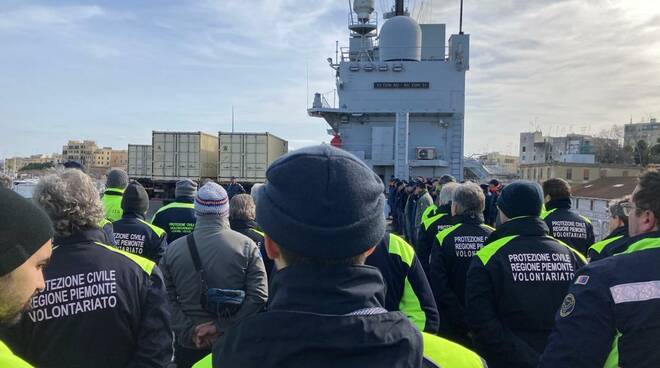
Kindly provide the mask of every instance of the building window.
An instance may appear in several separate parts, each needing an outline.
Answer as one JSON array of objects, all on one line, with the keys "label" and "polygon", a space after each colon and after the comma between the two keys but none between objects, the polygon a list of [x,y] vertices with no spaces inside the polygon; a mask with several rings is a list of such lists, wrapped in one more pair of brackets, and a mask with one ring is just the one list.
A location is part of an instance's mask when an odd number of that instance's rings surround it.
[{"label": "building window", "polygon": [[535,161],[536,161],[536,156],[534,155],[532,160]]},{"label": "building window", "polygon": [[526,146],[523,146],[522,148],[522,152],[526,152]]},{"label": "building window", "polygon": [[629,171],[625,170],[622,172],[622,176],[626,177],[628,176],[628,172]]},{"label": "building window", "polygon": [[566,171],[566,179],[568,180],[572,180],[572,169],[570,168],[569,167]]},{"label": "building window", "polygon": [[590,200],[590,210],[593,211],[594,209],[594,200],[592,200],[594,199]]},{"label": "building window", "polygon": [[549,180],[551,177],[551,168],[547,168],[547,174],[546,176]]},{"label": "building window", "polygon": [[589,179],[589,169],[584,169],[583,172],[583,180],[588,181]]}]

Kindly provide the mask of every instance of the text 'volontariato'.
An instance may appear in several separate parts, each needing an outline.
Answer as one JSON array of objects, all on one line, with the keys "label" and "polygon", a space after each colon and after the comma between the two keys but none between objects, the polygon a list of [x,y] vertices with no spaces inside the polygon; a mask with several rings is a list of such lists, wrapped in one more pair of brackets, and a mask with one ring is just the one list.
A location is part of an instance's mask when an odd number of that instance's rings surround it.
[{"label": "text 'volontariato'", "polygon": [[33,309],[28,314],[32,322],[37,322],[66,317],[84,313],[117,307],[117,293],[116,270],[102,270],[92,272],[75,274],[47,280],[45,290],[33,297],[31,301]]},{"label": "text 'volontariato'", "polygon": [[514,282],[536,282],[569,281],[573,279],[575,275],[575,271],[570,256],[566,254],[548,253],[529,253],[525,254],[512,254],[508,256]]}]

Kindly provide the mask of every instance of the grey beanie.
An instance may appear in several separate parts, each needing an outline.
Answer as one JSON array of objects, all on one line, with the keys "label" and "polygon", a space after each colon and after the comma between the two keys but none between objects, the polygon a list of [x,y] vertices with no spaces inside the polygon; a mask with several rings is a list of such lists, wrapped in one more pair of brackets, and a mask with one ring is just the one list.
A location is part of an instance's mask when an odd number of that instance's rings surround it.
[{"label": "grey beanie", "polygon": [[106,187],[109,188],[125,189],[128,184],[128,175],[124,170],[120,169],[113,169],[107,174]]},{"label": "grey beanie", "polygon": [[510,219],[523,216],[539,216],[541,212],[543,203],[543,192],[541,187],[537,182],[522,181],[516,181],[506,186],[502,191],[497,201],[497,207]]},{"label": "grey beanie", "polygon": [[257,189],[257,217],[262,228],[279,246],[298,255],[313,258],[326,258],[337,259],[353,257],[376,245],[383,237],[385,233],[384,202],[384,184],[374,172],[355,156],[343,150],[327,145],[321,145],[300,149],[279,158],[267,169],[267,182]]},{"label": "grey beanie", "polygon": [[197,183],[189,179],[183,179],[176,182],[175,193],[175,197],[195,197],[198,188]]},{"label": "grey beanie", "polygon": [[143,215],[147,213],[149,206],[149,198],[147,192],[143,186],[136,182],[132,182],[132,183],[128,185],[124,193],[122,198],[121,207],[124,213],[135,213]]}]

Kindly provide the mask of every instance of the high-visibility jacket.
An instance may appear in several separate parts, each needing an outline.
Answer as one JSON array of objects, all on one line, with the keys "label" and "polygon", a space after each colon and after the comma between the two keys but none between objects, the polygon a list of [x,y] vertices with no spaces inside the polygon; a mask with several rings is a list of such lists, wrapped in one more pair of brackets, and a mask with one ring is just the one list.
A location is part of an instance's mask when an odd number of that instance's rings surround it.
[{"label": "high-visibility jacket", "polygon": [[571,286],[556,316],[554,328],[542,357],[540,367],[585,368],[608,368],[623,367],[650,368],[660,367],[660,351],[657,346],[660,336],[660,237],[660,230],[629,238],[629,248],[624,252],[591,263],[580,270]]},{"label": "high-visibility jacket", "polygon": [[629,240],[627,224],[616,229],[604,239],[591,246],[588,250],[588,258],[589,262],[595,261],[616,254],[624,252],[630,244]]},{"label": "high-visibility jacket", "polygon": [[[483,359],[474,352],[458,344],[431,334],[426,333],[422,333],[424,358],[423,365],[424,368],[486,368],[487,366]],[[212,355],[210,354],[195,364],[192,368],[212,368]]]},{"label": "high-visibility jacket", "polygon": [[116,188],[107,188],[103,195],[103,197],[101,198],[105,212],[105,216],[109,221],[114,222],[122,218],[123,212],[121,206],[124,190]]},{"label": "high-visibility jacket", "polygon": [[4,342],[0,340],[0,367],[13,368],[32,368],[32,366],[19,357],[14,354]]},{"label": "high-visibility jacket", "polygon": [[568,199],[552,200],[546,204],[546,210],[542,213],[541,217],[545,222],[550,230],[549,234],[553,237],[567,244],[581,253],[586,256],[588,248],[594,244],[595,240],[593,228],[590,220],[571,209],[571,201]]},{"label": "high-visibility jacket", "polygon": [[386,286],[386,291],[384,307],[390,311],[400,311],[409,318],[420,331],[436,333],[439,325],[439,317],[438,312],[429,283],[412,246],[400,237],[393,234],[386,235],[377,246],[375,250],[366,260],[365,264],[378,268],[382,275]]},{"label": "high-visibility jacket", "polygon": [[540,218],[531,216],[511,219],[498,227],[489,237],[485,244],[473,259],[467,274],[465,293],[465,313],[467,325],[472,334],[475,350],[485,358],[491,368],[536,367],[554,323],[554,317],[578,269],[587,262],[580,253],[548,235],[548,227]]},{"label": "high-visibility jacket", "polygon": [[465,320],[465,286],[467,274],[473,256],[483,247],[486,240],[495,229],[483,223],[482,216],[475,217],[465,216],[454,216],[456,224],[439,232],[432,250],[428,276],[439,312],[441,316],[439,335],[468,346],[472,343],[468,335],[468,330]]},{"label": "high-visibility jacket", "polygon": [[194,209],[194,198],[190,197],[177,197],[174,202],[160,208],[154,215],[151,221],[152,224],[164,230],[167,234],[167,239],[170,244],[179,238],[190,234],[193,230],[196,223],[196,219]]}]

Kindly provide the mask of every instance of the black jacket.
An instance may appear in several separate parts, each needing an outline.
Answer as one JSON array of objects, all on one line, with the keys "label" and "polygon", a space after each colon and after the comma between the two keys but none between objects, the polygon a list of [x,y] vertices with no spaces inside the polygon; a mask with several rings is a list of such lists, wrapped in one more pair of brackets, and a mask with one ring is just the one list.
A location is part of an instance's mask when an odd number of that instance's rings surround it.
[{"label": "black jacket", "polygon": [[231,229],[240,233],[252,239],[259,249],[262,257],[269,282],[269,284],[274,270],[275,270],[274,261],[269,258],[266,253],[263,233],[257,223],[255,221],[235,220],[233,219],[229,221]]},{"label": "black jacket", "polygon": [[176,198],[174,202],[162,207],[157,211],[152,219],[151,223],[156,226],[164,230],[167,234],[168,243],[172,243],[175,240],[192,232],[196,222],[194,207],[194,197],[181,196]]},{"label": "black jacket", "polygon": [[89,230],[64,239],[55,239],[51,261],[44,271],[46,290],[32,298],[33,308],[15,329],[12,343],[17,353],[36,366],[46,368],[73,368],[164,367],[170,362],[172,355],[172,338],[167,298],[160,270],[153,262],[99,243],[104,237],[102,230]]},{"label": "black jacket", "polygon": [[459,216],[454,217],[456,224],[438,233],[431,254],[431,262],[429,268],[429,278],[435,300],[441,316],[439,335],[468,346],[472,343],[468,336],[468,330],[465,320],[465,288],[467,272],[473,257],[484,245],[485,241],[494,229],[483,223],[483,219],[480,213],[479,217]]},{"label": "black jacket", "polygon": [[549,229],[539,217],[523,217],[507,221],[491,234],[486,243],[473,259],[467,275],[466,290],[466,319],[477,350],[486,360],[491,368],[512,367],[536,367],[554,323],[554,317],[578,268],[585,264],[584,256],[547,235]]},{"label": "black jacket", "polygon": [[294,368],[357,367],[364,368],[375,367],[420,367],[422,363],[422,342],[420,333],[401,312],[385,312],[382,307],[384,302],[383,280],[377,269],[367,266],[317,266],[297,265],[285,268],[275,273],[272,285],[273,294],[269,302],[268,311],[245,319],[228,333],[226,340],[220,353],[214,356],[214,366],[223,368],[278,367]]},{"label": "black jacket", "polygon": [[616,229],[604,239],[592,245],[588,250],[588,258],[590,262],[602,259],[625,251],[630,243],[628,233],[628,229],[627,224]]},{"label": "black jacket", "polygon": [[564,242],[584,255],[587,255],[587,250],[595,241],[593,227],[589,219],[580,215],[575,211],[571,209],[571,202],[569,198],[564,199],[553,200],[545,204],[547,210],[543,213],[542,218],[546,223],[550,230],[549,234],[555,238]]},{"label": "black jacket", "polygon": [[570,289],[556,317],[556,323],[541,361],[541,367],[584,368],[604,367],[607,359],[609,367],[660,368],[660,350],[657,345],[660,338],[660,266],[660,231],[629,238],[629,248],[623,253],[594,262],[582,268]]},{"label": "black jacket", "polygon": [[239,183],[232,184],[230,183],[227,187],[227,193],[230,200],[233,196],[240,194],[245,194],[246,192],[242,185]]},{"label": "black jacket", "polygon": [[158,264],[167,246],[167,235],[164,230],[145,221],[143,216],[139,214],[124,212],[121,219],[113,223],[113,229],[116,247],[124,251],[144,257]]},{"label": "black jacket", "polygon": [[379,269],[383,277],[386,288],[385,302],[384,307],[389,311],[401,311],[422,331],[436,334],[440,322],[438,312],[429,283],[420,263],[415,254],[414,249],[399,236],[392,234],[387,234],[366,261],[366,265],[373,266]]},{"label": "black jacket", "polygon": [[415,250],[427,276],[429,275],[429,265],[431,253],[436,236],[440,231],[453,225],[454,221],[451,215],[451,204],[440,206],[429,215],[429,219],[433,219],[427,226],[423,223]]}]

